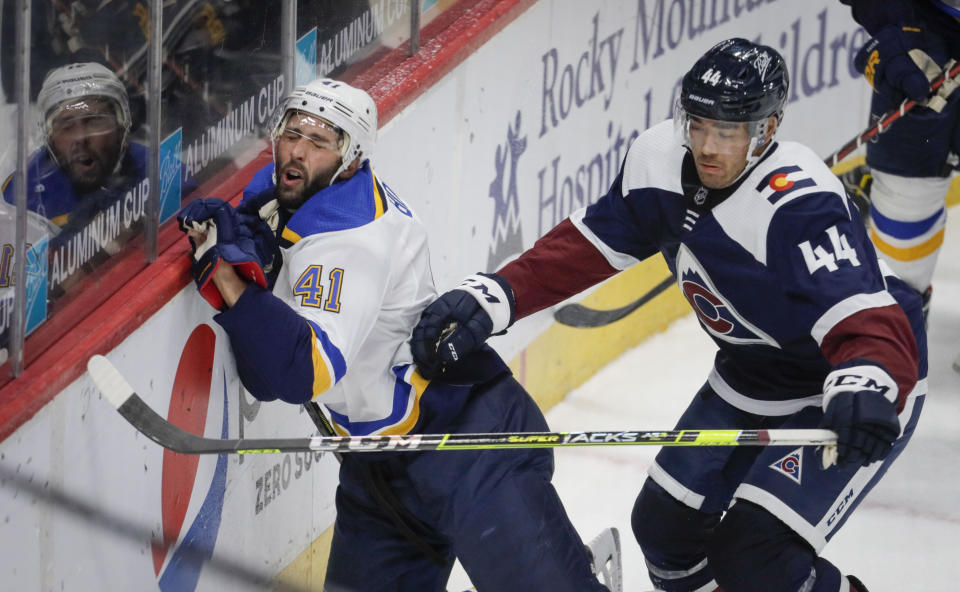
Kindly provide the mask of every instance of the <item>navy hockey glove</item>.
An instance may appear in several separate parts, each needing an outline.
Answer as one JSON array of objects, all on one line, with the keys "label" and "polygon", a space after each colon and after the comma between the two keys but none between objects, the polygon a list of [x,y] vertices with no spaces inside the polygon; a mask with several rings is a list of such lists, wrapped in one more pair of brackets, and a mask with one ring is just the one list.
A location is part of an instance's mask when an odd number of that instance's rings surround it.
[{"label": "navy hockey glove", "polygon": [[882,459],[888,455],[900,433],[900,425],[897,412],[897,384],[882,366],[868,360],[856,359],[836,366],[825,380],[823,406],[824,414],[819,427],[837,432],[838,437],[836,462],[842,466],[865,466]]},{"label": "navy hockey glove", "polygon": [[924,101],[930,93],[930,81],[939,74],[940,68],[932,58],[920,48],[925,46],[923,30],[915,27],[890,25],[880,30],[877,35],[860,49],[854,59],[854,65],[857,70],[862,72],[875,91],[894,105],[898,104],[906,97],[918,102]]},{"label": "navy hockey glove", "polygon": [[237,213],[240,221],[251,233],[256,253],[266,276],[268,289],[272,288],[282,266],[282,258],[276,232],[279,221],[278,209],[280,203],[274,199],[259,209],[256,204],[241,203],[237,209]]},{"label": "navy hockey glove", "polygon": [[243,224],[232,206],[216,198],[201,198],[185,206],[178,215],[178,222],[181,230],[188,233],[193,252],[191,270],[201,295],[217,310],[222,310],[224,305],[222,296],[211,280],[222,260],[232,265],[242,277],[266,287],[266,280],[253,238],[253,232]]},{"label": "navy hockey glove", "polygon": [[423,311],[420,321],[413,330],[410,344],[413,356],[421,375],[429,379],[436,378],[442,374],[446,366],[453,364],[480,348],[492,334],[503,332],[512,322],[514,307],[512,293],[506,280],[495,274],[477,274],[466,277],[457,288],[443,294]]}]

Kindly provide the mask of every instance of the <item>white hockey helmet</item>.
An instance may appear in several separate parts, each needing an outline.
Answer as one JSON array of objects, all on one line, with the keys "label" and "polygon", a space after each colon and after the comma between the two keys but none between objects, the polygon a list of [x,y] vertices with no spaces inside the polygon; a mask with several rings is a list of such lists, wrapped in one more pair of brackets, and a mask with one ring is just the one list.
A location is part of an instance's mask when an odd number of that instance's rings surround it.
[{"label": "white hockey helmet", "polygon": [[118,124],[126,133],[131,127],[131,117],[128,99],[125,87],[113,72],[99,63],[88,62],[70,64],[50,71],[46,76],[38,96],[37,103],[40,110],[40,124],[44,139],[48,137],[51,123],[62,107],[83,98],[92,97],[108,99],[114,106]]},{"label": "white hockey helmet", "polygon": [[123,84],[111,70],[101,64],[92,62],[70,64],[52,70],[47,74],[37,98],[37,102],[40,113],[38,124],[44,140],[51,155],[58,160],[51,145],[50,136],[54,121],[65,107],[78,104],[86,98],[105,99],[112,105],[118,126],[121,130],[119,152],[113,168],[114,173],[120,168],[127,145],[128,136],[132,123],[127,93]]},{"label": "white hockey helmet", "polygon": [[275,157],[276,141],[284,129],[289,118],[293,113],[300,112],[310,114],[328,122],[343,132],[343,141],[340,150],[342,163],[331,178],[330,184],[358,157],[369,159],[375,146],[378,126],[378,117],[377,106],[368,93],[343,82],[328,78],[319,78],[303,86],[299,86],[278,105],[272,135]]}]

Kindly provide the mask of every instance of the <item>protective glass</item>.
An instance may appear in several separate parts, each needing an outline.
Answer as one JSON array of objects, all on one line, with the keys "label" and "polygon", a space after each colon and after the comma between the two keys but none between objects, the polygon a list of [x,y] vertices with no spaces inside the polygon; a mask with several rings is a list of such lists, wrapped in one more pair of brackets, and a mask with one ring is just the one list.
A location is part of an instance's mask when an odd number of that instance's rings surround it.
[{"label": "protective glass", "polygon": [[[281,144],[294,145],[302,139],[307,140],[316,150],[328,150],[339,154],[343,145],[344,134],[341,129],[327,121],[311,115],[300,113],[300,117],[295,123],[291,120],[293,115],[299,112],[290,112],[277,134],[277,142]],[[324,133],[320,130],[328,130],[334,134]]]}]

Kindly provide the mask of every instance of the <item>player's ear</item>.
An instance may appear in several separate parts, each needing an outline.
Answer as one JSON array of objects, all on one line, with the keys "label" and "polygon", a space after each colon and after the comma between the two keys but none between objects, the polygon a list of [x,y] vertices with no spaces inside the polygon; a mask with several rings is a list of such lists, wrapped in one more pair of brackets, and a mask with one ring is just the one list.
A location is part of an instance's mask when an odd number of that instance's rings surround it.
[{"label": "player's ear", "polygon": [[779,122],[779,118],[775,116],[771,116],[768,118],[767,133],[767,137],[771,139],[773,138],[777,131]]},{"label": "player's ear", "polygon": [[362,164],[362,155],[356,158],[352,161],[350,165],[341,172],[338,177],[339,180],[345,180],[350,178],[358,171]]},{"label": "player's ear", "polygon": [[778,117],[774,116],[769,116],[767,123],[767,127],[765,135],[765,140],[763,144],[759,146],[757,146],[753,153],[756,156],[761,155],[768,145],[771,143],[774,136],[776,134],[779,121]]}]

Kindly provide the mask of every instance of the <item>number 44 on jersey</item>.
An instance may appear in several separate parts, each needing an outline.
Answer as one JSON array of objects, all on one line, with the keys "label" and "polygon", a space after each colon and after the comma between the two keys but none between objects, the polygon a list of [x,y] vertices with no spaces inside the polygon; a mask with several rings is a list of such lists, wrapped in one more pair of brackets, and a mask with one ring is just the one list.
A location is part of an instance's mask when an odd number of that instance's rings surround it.
[{"label": "number 44 on jersey", "polygon": [[835,224],[827,229],[826,233],[829,238],[831,251],[823,246],[813,247],[810,241],[801,242],[798,246],[811,275],[820,268],[824,267],[830,272],[835,271],[839,268],[838,263],[844,260],[848,260],[853,267],[858,267],[860,263],[855,250],[850,247],[847,237],[839,232]]}]

